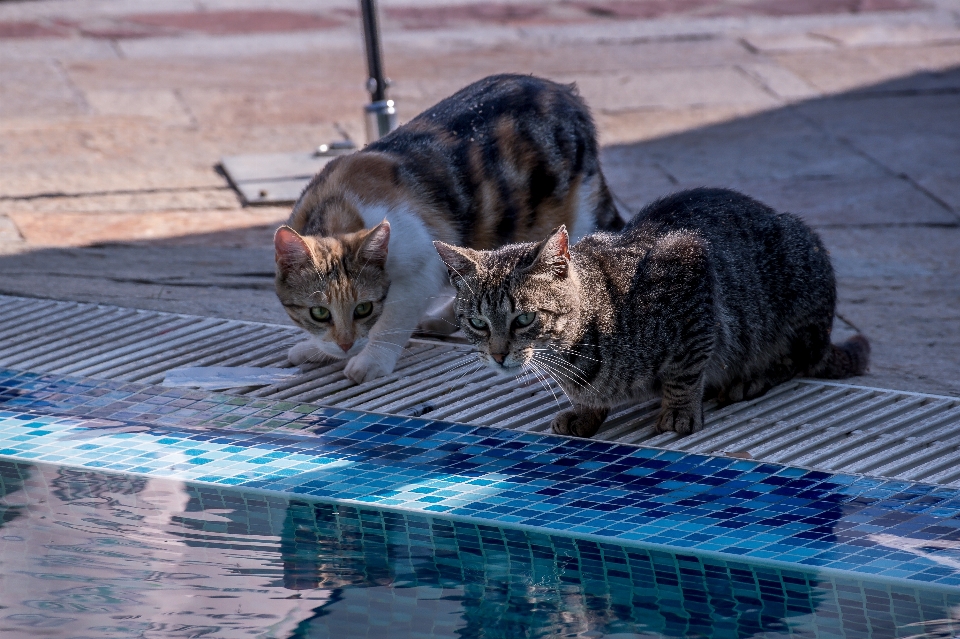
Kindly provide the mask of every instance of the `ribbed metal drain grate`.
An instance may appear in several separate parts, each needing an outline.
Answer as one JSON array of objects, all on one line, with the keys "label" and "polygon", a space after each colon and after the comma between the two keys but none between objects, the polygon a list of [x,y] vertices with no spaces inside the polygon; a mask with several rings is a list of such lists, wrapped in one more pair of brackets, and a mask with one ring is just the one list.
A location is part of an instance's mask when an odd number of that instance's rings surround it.
[{"label": "ribbed metal drain grate", "polygon": [[[724,454],[816,468],[960,486],[960,399],[798,379],[776,388],[760,399],[719,408],[707,405],[705,431],[686,437],[652,432],[658,400],[614,411],[597,438],[685,451]],[[286,349],[302,337],[298,328],[96,305],[0,296],[0,366],[23,370],[160,384],[166,371],[177,367],[212,365],[284,366]],[[279,385],[230,391],[236,394],[304,402],[540,432],[546,431],[555,412],[569,405],[556,385],[545,386],[532,377],[514,381],[477,366],[468,346],[414,339],[391,376],[356,386],[342,376],[342,362],[307,371]]]}]

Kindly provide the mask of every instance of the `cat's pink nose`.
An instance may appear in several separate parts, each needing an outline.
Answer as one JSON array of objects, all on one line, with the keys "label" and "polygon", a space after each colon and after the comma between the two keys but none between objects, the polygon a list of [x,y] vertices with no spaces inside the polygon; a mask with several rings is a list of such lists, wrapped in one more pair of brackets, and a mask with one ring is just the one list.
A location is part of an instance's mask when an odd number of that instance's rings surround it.
[{"label": "cat's pink nose", "polygon": [[491,356],[497,363],[502,364],[504,361],[507,355],[507,353],[491,353]]},{"label": "cat's pink nose", "polygon": [[349,342],[345,343],[338,343],[339,346],[345,353],[349,351],[352,347],[354,343],[355,342]]}]

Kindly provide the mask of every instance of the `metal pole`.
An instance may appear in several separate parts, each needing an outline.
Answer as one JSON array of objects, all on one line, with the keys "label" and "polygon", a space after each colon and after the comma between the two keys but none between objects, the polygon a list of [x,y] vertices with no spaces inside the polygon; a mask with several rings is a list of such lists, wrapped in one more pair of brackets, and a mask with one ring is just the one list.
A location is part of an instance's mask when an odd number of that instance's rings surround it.
[{"label": "metal pole", "polygon": [[368,74],[367,90],[371,93],[371,102],[386,100],[386,82],[384,77],[380,47],[380,38],[376,12],[375,0],[360,0],[364,38],[366,47]]},{"label": "metal pole", "polygon": [[368,142],[373,142],[398,127],[396,112],[393,101],[386,99],[387,80],[384,76],[376,11],[375,0],[360,0],[364,38],[366,51],[368,71],[367,89],[371,95],[371,104],[365,107],[365,114]]}]

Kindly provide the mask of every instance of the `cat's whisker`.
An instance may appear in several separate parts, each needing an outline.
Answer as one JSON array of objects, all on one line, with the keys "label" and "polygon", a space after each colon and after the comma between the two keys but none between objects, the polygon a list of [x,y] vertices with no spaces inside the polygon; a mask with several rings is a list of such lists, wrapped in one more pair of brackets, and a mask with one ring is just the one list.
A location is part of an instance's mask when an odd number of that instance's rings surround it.
[{"label": "cat's whisker", "polygon": [[377,337],[388,335],[408,333],[411,333],[411,331],[407,329],[390,329],[392,330],[379,331],[376,333]]},{"label": "cat's whisker", "polygon": [[551,373],[551,375],[561,388],[563,390],[564,384],[555,376],[559,375],[563,377],[565,382],[571,384],[577,388],[583,388],[584,385],[564,371],[561,370],[544,361],[540,361],[538,365]]},{"label": "cat's whisker", "polygon": [[[573,385],[581,389],[586,389],[589,384],[586,380],[581,378],[573,370],[564,367],[561,363],[552,361],[545,359],[540,359],[539,364],[557,374],[561,375]],[[596,389],[590,385],[591,390],[596,393]]]},{"label": "cat's whisker", "polygon": [[[364,350],[366,352],[380,363],[384,368],[388,368],[388,364],[394,365],[398,358],[397,353],[394,352],[377,344],[367,344],[373,348],[367,351],[366,346]],[[385,354],[389,355],[389,358],[385,357]]]},{"label": "cat's whisker", "polygon": [[[370,355],[374,357],[379,363],[385,367],[386,363],[387,363],[383,356],[383,353],[389,353],[391,356],[395,354],[386,349],[380,349],[379,351],[377,350],[370,351]],[[380,345],[377,344],[371,344],[376,347]]]},{"label": "cat's whisker", "polygon": [[460,378],[458,380],[463,378],[469,375],[482,371],[483,367],[483,364],[479,362],[475,362],[474,367],[469,369],[465,369],[461,374]]},{"label": "cat's whisker", "polygon": [[597,359],[584,356],[575,353],[571,353],[564,351],[559,351],[552,349],[533,349],[535,352],[548,354],[556,356],[564,355],[568,355],[597,362],[603,361]]},{"label": "cat's whisker", "polygon": [[[392,343],[388,342],[377,342],[370,340],[364,347],[364,349],[370,348],[373,349],[377,349],[387,351],[393,353],[398,352],[404,348]],[[392,346],[394,350],[389,350]]]},{"label": "cat's whisker", "polygon": [[[460,381],[465,376],[482,370],[484,366],[482,362],[478,360],[472,360],[465,362],[462,366],[464,367],[460,374],[455,381]],[[471,363],[475,366],[472,368],[466,368],[466,366]]]},{"label": "cat's whisker", "polygon": [[454,365],[447,369],[447,373],[463,367],[467,365],[472,363],[474,364],[479,363],[477,359],[466,356],[463,359],[455,361]]},{"label": "cat's whisker", "polygon": [[537,366],[532,361],[525,364],[527,365],[546,391],[550,393],[557,405],[558,409],[563,409],[556,394],[545,378],[543,373],[539,371]]},{"label": "cat's whisker", "polygon": [[315,351],[303,360],[306,363],[320,363],[331,364],[341,360],[342,359],[325,352],[315,347]]},{"label": "cat's whisker", "polygon": [[573,355],[580,358],[598,362],[603,361],[598,359],[594,358],[578,353],[571,348],[558,345],[553,345],[546,348],[538,349],[533,349],[541,352],[563,353]]},{"label": "cat's whisker", "polygon": [[[368,344],[381,347],[393,348],[405,350],[409,350],[411,348],[405,345],[402,346],[396,342],[376,339],[371,339],[366,343]],[[399,334],[401,335],[406,331],[398,331],[394,332],[384,332],[379,334],[378,338],[386,336]]]},{"label": "cat's whisker", "polygon": [[572,351],[566,351],[552,350],[547,352],[552,352],[556,354],[563,354],[579,358],[588,360],[594,362],[602,362],[603,360],[597,358],[591,357]]},{"label": "cat's whisker", "polygon": [[[408,341],[402,345],[392,341],[381,341],[378,339],[373,338],[369,338],[367,343],[372,344],[377,346],[390,347],[406,350],[410,350],[410,347],[405,344],[409,343]],[[398,329],[396,330],[384,331],[377,334],[377,338],[385,336],[392,335],[410,333],[410,331],[403,329]]]},{"label": "cat's whisker", "polygon": [[520,367],[519,371],[515,376],[516,379],[521,386],[530,386],[533,382],[528,378],[532,377],[536,377],[534,372],[524,364]]},{"label": "cat's whisker", "polygon": [[567,360],[552,353],[541,354],[542,359],[553,362],[563,368],[577,374],[582,379],[585,384],[589,384],[585,372],[581,369],[577,367]]},{"label": "cat's whisker", "polygon": [[476,295],[472,288],[461,273],[455,268],[451,266],[447,265],[448,267],[456,273],[467,286],[470,290],[472,295]]},{"label": "cat's whisker", "polygon": [[[440,297],[449,298],[449,295],[434,295],[430,296],[425,296],[422,298],[418,298],[421,299],[428,300],[442,298]],[[383,305],[398,303],[402,303],[406,300],[393,300],[384,302],[383,301]]]},{"label": "cat's whisker", "polygon": [[[441,317],[436,317],[438,318],[428,318],[436,321],[440,321],[445,323],[453,327],[459,328],[458,324],[450,321],[445,318]],[[422,329],[418,329],[421,330],[422,332]]]},{"label": "cat's whisker", "polygon": [[[402,354],[403,351],[410,351],[409,347],[402,346],[389,342],[379,342],[369,341],[366,346],[389,353],[392,355],[397,354]],[[395,350],[391,350],[391,346]]]},{"label": "cat's whisker", "polygon": [[461,379],[474,370],[475,369],[467,367],[471,364],[477,364],[474,362],[472,363],[465,363],[459,366],[450,369],[446,372],[449,374],[456,374],[454,381],[458,383]]},{"label": "cat's whisker", "polygon": [[556,371],[545,369],[546,373],[557,385],[569,403],[573,406],[574,402],[567,391],[564,387],[558,380],[556,375]]},{"label": "cat's whisker", "polygon": [[[367,343],[376,347],[392,347],[412,354],[413,352],[409,346],[401,346],[394,342],[380,341],[371,340]],[[402,334],[408,332],[410,332],[405,330],[389,331],[384,331],[377,336],[385,336],[393,334]]]},{"label": "cat's whisker", "polygon": [[532,377],[538,379],[537,375],[531,367],[524,363],[520,368],[520,372],[515,375],[518,384],[522,386],[529,386],[531,383],[528,377]]},{"label": "cat's whisker", "polygon": [[566,391],[563,386],[555,376],[556,371],[547,366],[546,362],[537,362],[536,366],[546,375],[550,377],[557,385],[569,402],[572,404],[574,403],[572,399]]},{"label": "cat's whisker", "polygon": [[553,361],[561,370],[565,370],[569,373],[577,377],[580,383],[580,387],[583,388],[589,387],[598,397],[602,397],[602,395],[598,389],[590,383],[583,371],[565,360],[564,359],[552,355],[548,356],[541,356],[549,358],[544,361]]}]

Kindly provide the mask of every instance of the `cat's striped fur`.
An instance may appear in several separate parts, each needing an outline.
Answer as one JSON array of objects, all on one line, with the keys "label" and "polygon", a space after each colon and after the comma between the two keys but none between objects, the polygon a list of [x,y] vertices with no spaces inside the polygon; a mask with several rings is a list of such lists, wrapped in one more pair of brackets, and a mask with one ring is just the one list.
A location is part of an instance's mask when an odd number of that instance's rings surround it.
[{"label": "cat's striped fur", "polygon": [[[570,227],[576,238],[598,229],[615,230],[623,226],[600,170],[596,133],[588,109],[572,87],[529,76],[499,74],[470,85],[359,152],[333,160],[305,189],[286,224],[276,232],[277,294],[293,320],[313,335],[312,342],[292,348],[289,358],[296,363],[318,355],[353,358],[344,372],[358,383],[391,372],[402,349],[432,299],[439,294],[447,277],[430,244],[434,239],[482,250],[542,238],[560,223]],[[322,322],[315,318],[317,307],[329,313]]]},{"label": "cat's striped fur", "polygon": [[515,374],[526,368],[555,379],[571,399],[575,409],[559,414],[553,421],[554,432],[589,437],[596,433],[611,407],[663,393],[657,429],[685,434],[701,429],[703,396],[718,395],[723,402],[757,397],[776,384],[798,375],[838,378],[864,373],[869,355],[868,341],[860,335],[838,346],[829,343],[836,296],[834,274],[826,251],[817,235],[796,216],[778,213],[745,195],[723,189],[698,189],[675,194],[647,206],[620,234],[594,233],[568,249],[566,229],[559,229],[543,242],[510,245],[493,251],[474,251],[436,243],[458,292],[455,309],[464,332],[478,347],[481,359],[502,373]]}]

